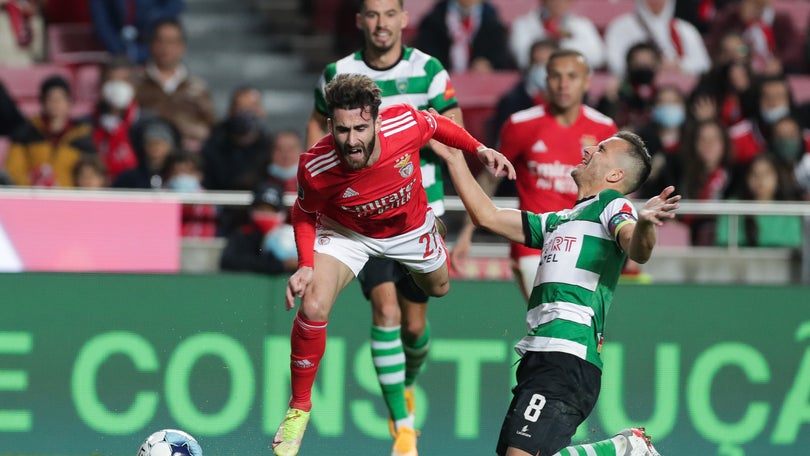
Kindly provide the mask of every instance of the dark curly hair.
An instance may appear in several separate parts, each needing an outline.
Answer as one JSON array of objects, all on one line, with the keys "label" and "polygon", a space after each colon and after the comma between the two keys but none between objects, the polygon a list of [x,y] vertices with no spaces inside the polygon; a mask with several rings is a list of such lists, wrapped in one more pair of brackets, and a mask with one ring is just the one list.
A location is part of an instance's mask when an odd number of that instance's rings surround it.
[{"label": "dark curly hair", "polygon": [[331,118],[335,109],[351,110],[356,109],[369,109],[373,120],[378,114],[381,101],[381,90],[373,80],[367,76],[359,74],[340,74],[327,84],[325,90],[326,108]]}]

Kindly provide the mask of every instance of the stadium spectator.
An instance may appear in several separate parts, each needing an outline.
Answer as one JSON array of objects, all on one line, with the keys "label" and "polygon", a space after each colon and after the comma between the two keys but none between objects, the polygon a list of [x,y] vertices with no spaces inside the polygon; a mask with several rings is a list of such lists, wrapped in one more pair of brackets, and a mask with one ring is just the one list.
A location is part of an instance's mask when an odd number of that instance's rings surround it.
[{"label": "stadium spectator", "polygon": [[624,76],[626,68],[625,64],[628,49],[636,43],[647,41],[657,47],[662,57],[662,68],[667,71],[682,72],[697,76],[710,68],[710,60],[701,35],[693,25],[681,19],[674,17],[675,0],[635,0],[635,11],[616,17],[608,26],[605,32],[608,68],[615,76]]},{"label": "stadium spectator", "polygon": [[[179,192],[199,192],[204,190],[202,183],[203,175],[199,155],[180,150],[175,150],[168,155],[161,171],[161,177],[165,188]],[[207,204],[182,204],[181,237],[215,237],[217,229],[217,214],[215,206]]]},{"label": "stadium spectator", "polygon": [[732,31],[741,34],[744,38],[751,56],[752,70],[758,74],[778,75],[783,71],[799,71],[802,67],[802,42],[796,38],[799,34],[793,24],[792,18],[787,13],[775,10],[772,5],[772,0],[739,0],[741,1],[729,4],[718,13],[706,37],[706,44],[713,54],[718,51],[722,37]]},{"label": "stadium spectator", "polygon": [[70,187],[74,185],[72,173],[73,167],[83,154],[95,154],[91,136],[92,128],[89,122],[70,118],[72,99],[71,89],[67,80],[60,76],[52,76],[42,81],[39,97],[41,112],[16,130],[11,137],[11,144],[6,161],[6,168],[14,183],[21,186]]},{"label": "stadium spectator", "polygon": [[690,112],[698,121],[718,117],[727,128],[749,117],[755,116],[757,111],[757,91],[748,64],[741,61],[732,61],[734,62],[717,64],[707,73],[703,75],[694,89],[690,98]]},{"label": "stadium spectator", "polygon": [[283,188],[285,192],[292,193],[296,192],[297,188],[297,179],[298,161],[301,154],[305,152],[303,139],[297,131],[293,130],[282,130],[275,133],[270,151],[270,156],[265,170],[267,179],[278,184]]},{"label": "stadium spectator", "polygon": [[582,53],[586,58],[591,68],[601,68],[605,63],[605,51],[604,44],[598,30],[591,20],[586,17],[573,14],[570,11],[572,0],[539,0],[539,8],[515,19],[510,26],[509,45],[512,55],[520,69],[525,70],[530,66],[529,53],[531,45],[538,40],[548,38],[558,42],[560,47],[574,49]]},{"label": "stadium spectator", "polygon": [[[371,337],[372,359],[389,416],[389,429],[394,439],[392,456],[404,456],[416,453],[415,411],[416,407],[414,385],[429,354],[431,327],[427,318],[428,295],[419,289],[402,265],[389,258],[370,258],[357,277],[365,298],[371,301],[372,313]],[[363,0],[358,6],[355,24],[364,35],[362,48],[326,66],[316,86],[313,111],[307,128],[307,143],[312,144],[322,138],[326,132],[328,112],[325,95],[326,84],[339,74],[356,73],[370,77],[381,89],[381,108],[398,103],[407,103],[417,109],[432,108],[453,118],[455,122],[462,123],[462,116],[449,75],[437,58],[403,44],[403,29],[407,26],[408,14],[400,0]],[[431,151],[423,150],[418,163],[427,200],[434,216],[441,217],[444,213],[444,187],[441,162]],[[384,359],[398,359],[402,361],[389,365],[384,363]]]},{"label": "stadium spectator", "polygon": [[440,147],[435,150],[447,163],[451,178],[466,208],[478,225],[515,243],[551,250],[537,268],[526,317],[528,332],[514,347],[521,357],[516,374],[517,383],[501,429],[495,453],[501,456],[573,454],[659,456],[643,429],[626,429],[607,440],[564,449],[593,409],[601,389],[603,328],[624,259],[645,263],[649,260],[656,242],[656,227],[672,217],[680,199],[671,186],[649,200],[638,213],[625,195],[633,193],[646,178],[650,169],[650,157],[639,137],[629,132],[621,132],[597,144],[583,149],[582,159],[572,172],[577,191],[575,204],[559,211],[539,214],[524,210],[497,208],[476,183],[461,153]]},{"label": "stadium spectator", "polygon": [[132,83],[132,65],[125,57],[114,57],[107,61],[102,68],[99,99],[94,115],[93,141],[100,157],[105,165],[111,181],[115,179],[121,172],[137,166],[137,158],[132,143],[132,131],[136,124],[144,118],[143,113],[135,101],[134,96],[134,87]]},{"label": "stadium spectator", "polygon": [[179,133],[167,122],[159,118],[153,118],[138,126],[133,133],[133,143],[138,160],[137,166],[121,173],[113,182],[113,187],[122,188],[157,189],[163,188],[163,181],[162,172],[169,154],[177,148],[179,143]]},{"label": "stadium spectator", "polygon": [[262,104],[262,93],[257,87],[245,86],[232,91],[228,117],[217,124],[201,150],[204,163],[204,187],[211,190],[249,190],[256,185],[257,168],[260,166],[270,147],[270,139],[264,130],[262,124],[265,114]]},{"label": "stadium spectator", "polygon": [[92,19],[95,32],[106,49],[113,55],[124,56],[134,63],[141,64],[145,63],[149,56],[147,37],[152,27],[158,20],[166,18],[178,18],[184,7],[184,0],[89,0]]},{"label": "stadium spectator", "polygon": [[150,43],[151,55],[144,72],[136,86],[136,99],[140,106],[153,112],[172,123],[180,132],[183,142],[183,148],[193,152],[197,152],[215,124],[216,119],[214,106],[205,82],[189,73],[188,69],[182,62],[186,47],[185,33],[179,21],[175,19],[161,19],[154,24]]},{"label": "stadium spectator", "polygon": [[495,143],[501,128],[508,118],[514,113],[543,103],[545,99],[547,70],[546,65],[551,54],[559,48],[557,42],[549,38],[544,38],[533,43],[529,50],[529,66],[525,71],[521,80],[499,99],[492,118],[488,122],[488,139],[490,143]]},{"label": "stadium spectator", "polygon": [[45,59],[45,24],[42,16],[40,0],[0,0],[0,66],[28,66]]},{"label": "stadium spectator", "polygon": [[769,76],[761,79],[757,85],[758,101],[756,114],[733,125],[729,130],[733,144],[734,160],[738,170],[752,160],[754,156],[758,155],[767,149],[772,137],[773,125],[782,118],[795,115],[795,108],[790,88],[786,79],[781,76]]},{"label": "stadium spectator", "polygon": [[73,179],[76,188],[95,189],[107,188],[109,181],[107,171],[101,160],[95,156],[88,155],[81,158],[74,166],[72,171]]},{"label": "stadium spectator", "polygon": [[[254,191],[248,219],[236,231],[229,235],[220,259],[220,269],[228,271],[242,271],[266,274],[278,274],[294,272],[297,268],[297,257],[294,240],[291,233],[292,228],[287,222],[287,209],[283,202],[284,190],[281,186],[271,183],[265,183],[258,186]],[[289,232],[290,238],[284,238]]]},{"label": "stadium spectator", "polygon": [[810,148],[810,132],[802,130],[798,121],[792,116],[786,116],[774,123],[772,130],[771,140],[769,141],[768,150],[780,163],[789,168],[791,172]]},{"label": "stadium spectator", "polygon": [[[378,111],[381,101],[381,90],[370,77],[356,74],[339,74],[325,87],[330,134],[317,143],[299,160],[299,195],[291,211],[298,253],[298,269],[289,279],[286,294],[286,308],[293,309],[297,297],[301,297],[301,305],[292,327],[290,360],[292,396],[285,416],[273,440],[272,447],[275,455],[294,456],[298,453],[312,408],[311,391],[326,344],[326,329],[330,312],[340,291],[359,273],[372,255],[397,260],[408,269],[412,278],[425,293],[434,296],[443,296],[450,290],[447,257],[439,229],[440,223],[429,208],[427,196],[422,189],[422,175],[415,167],[419,159],[419,150],[432,138],[475,155],[496,173],[503,172],[514,179],[515,170],[501,154],[483,145],[450,119],[403,104],[395,104]],[[389,345],[400,345],[398,331],[390,334]],[[329,242],[315,242],[316,237],[328,236]],[[417,454],[414,445],[405,454]],[[399,438],[405,427],[396,429]],[[400,454],[396,445],[391,454]]]},{"label": "stadium spectator", "polygon": [[[520,208],[540,213],[571,207],[576,199],[576,187],[570,174],[576,165],[582,162],[582,148],[595,144],[617,132],[616,124],[608,117],[581,102],[590,85],[590,69],[584,57],[576,50],[560,49],[552,54],[547,64],[547,102],[513,114],[500,131],[500,149],[517,167],[517,190]],[[510,255],[515,279],[522,293],[528,299],[541,254],[539,250],[519,244],[511,244]],[[468,258],[475,226],[468,217],[460,232],[452,252],[452,263],[458,267]],[[485,170],[478,174],[479,184],[490,197],[498,186],[500,178]]]},{"label": "stadium spectator", "polygon": [[682,182],[683,164],[679,151],[687,120],[687,110],[685,97],[676,86],[663,86],[658,88],[654,101],[651,121],[639,130],[639,136],[643,139],[652,158],[651,171],[650,175],[646,182],[640,187],[638,196],[642,198],[652,198],[661,188],[678,185]]},{"label": "stadium spectator", "polygon": [[[682,159],[685,164],[682,189],[685,198],[696,200],[724,200],[730,195],[732,187],[732,144],[725,127],[716,119],[699,121],[683,141],[681,149]],[[716,221],[715,217],[689,216],[682,219],[689,225],[692,245],[714,245]]]},{"label": "stadium spectator", "polygon": [[656,75],[661,68],[661,56],[656,47],[648,42],[640,42],[631,46],[627,51],[625,76],[620,79],[614,76],[596,106],[599,111],[614,119],[619,128],[625,128],[636,131],[650,120],[651,110],[655,96],[656,88],[654,83]]},{"label": "stadium spectator", "polygon": [[440,0],[431,12],[427,14],[419,25],[415,47],[437,58],[450,72],[488,72],[513,68],[514,66],[508,50],[506,28],[501,21],[495,8],[490,2],[483,0]]},{"label": "stadium spectator", "polygon": [[[744,179],[744,187],[738,199],[749,201],[766,202],[777,201],[789,201],[799,199],[793,176],[774,155],[763,154],[754,158],[750,163]],[[737,230],[737,244],[741,246],[764,247],[800,247],[802,243],[802,218],[797,216],[755,214],[736,217],[738,223]],[[717,222],[716,241],[718,245],[728,245],[731,240],[729,234],[730,216],[719,216]]]}]

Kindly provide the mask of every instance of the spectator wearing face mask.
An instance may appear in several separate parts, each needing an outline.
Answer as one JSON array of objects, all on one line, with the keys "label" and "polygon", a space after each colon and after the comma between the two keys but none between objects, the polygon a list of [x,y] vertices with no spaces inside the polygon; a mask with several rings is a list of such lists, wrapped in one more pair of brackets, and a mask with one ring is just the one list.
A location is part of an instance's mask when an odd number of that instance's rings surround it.
[{"label": "spectator wearing face mask", "polygon": [[132,131],[137,122],[142,119],[142,113],[134,99],[134,87],[131,81],[132,73],[132,67],[129,61],[121,57],[115,57],[108,61],[102,69],[99,101],[94,114],[93,141],[100,157],[108,171],[111,180],[115,179],[121,172],[137,166],[137,158],[131,140]]},{"label": "spectator wearing face mask", "polygon": [[272,143],[269,160],[266,169],[268,180],[281,186],[285,192],[292,193],[297,192],[297,179],[298,163],[300,155],[305,152],[303,140],[300,134],[294,130],[283,130],[276,133]]},{"label": "spectator wearing face mask", "polygon": [[265,158],[270,146],[270,139],[262,127],[265,112],[262,105],[262,92],[256,88],[247,86],[238,88],[232,93],[228,117],[216,125],[201,151],[204,162],[203,175],[204,186],[211,190],[250,190],[256,183],[256,170]]},{"label": "spectator wearing face mask", "polygon": [[280,186],[272,183],[263,183],[254,190],[254,195],[249,214],[243,224],[229,236],[220,260],[220,266],[222,270],[260,273],[265,274],[277,274],[293,272],[297,267],[297,255],[291,226],[286,222],[287,210],[283,202],[284,189]]},{"label": "spectator wearing face mask", "polygon": [[[178,192],[193,193],[203,191],[202,181],[203,175],[201,169],[199,156],[182,150],[178,150],[173,152],[167,157],[161,172],[164,187],[172,191]],[[214,237],[216,233],[216,206],[205,204],[182,204],[181,237]]]},{"label": "spectator wearing face mask", "polygon": [[541,104],[545,101],[546,89],[546,79],[547,75],[546,64],[552,53],[559,48],[558,42],[550,38],[544,38],[533,43],[527,56],[529,64],[521,80],[499,99],[493,116],[489,121],[489,143],[496,143],[498,135],[502,126],[513,113]]},{"label": "spectator wearing face mask", "polygon": [[661,56],[656,47],[647,42],[639,42],[630,47],[626,56],[626,65],[627,71],[623,79],[614,79],[607,87],[604,94],[597,103],[597,110],[613,118],[619,128],[626,128],[636,131],[642,126],[649,122],[656,90],[654,83],[655,77],[661,66]]},{"label": "spectator wearing face mask", "polygon": [[772,137],[773,127],[782,118],[794,115],[794,105],[789,85],[784,76],[766,76],[759,81],[757,93],[758,107],[756,114],[737,123],[731,127],[729,131],[733,144],[735,164],[739,171],[755,157],[768,149],[768,144]]},{"label": "spectator wearing face mask", "polygon": [[646,183],[641,186],[638,197],[643,198],[649,198],[659,193],[656,189],[672,185],[679,186],[682,179],[683,165],[679,149],[682,141],[687,119],[685,98],[681,91],[675,86],[661,86],[657,90],[652,111],[651,121],[640,129],[639,135],[644,141],[652,157],[652,166],[650,175]]}]

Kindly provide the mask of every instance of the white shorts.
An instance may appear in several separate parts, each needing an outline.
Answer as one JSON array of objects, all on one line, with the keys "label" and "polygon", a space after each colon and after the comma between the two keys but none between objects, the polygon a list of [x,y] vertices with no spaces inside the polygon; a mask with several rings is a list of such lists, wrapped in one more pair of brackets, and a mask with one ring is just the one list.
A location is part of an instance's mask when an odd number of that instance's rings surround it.
[{"label": "white shorts", "polygon": [[380,257],[398,261],[410,270],[419,273],[427,273],[437,270],[447,261],[447,251],[443,239],[437,229],[435,215],[429,209],[426,214],[425,221],[421,227],[401,235],[388,238],[371,238],[352,231],[321,214],[317,227],[314,250],[319,253],[332,256],[350,268],[356,277],[370,257]]},{"label": "white shorts", "polygon": [[541,259],[541,255],[531,255],[529,256],[524,256],[517,259],[517,266],[519,271],[521,282],[520,282],[527,296],[530,296],[534,287],[539,265]]}]

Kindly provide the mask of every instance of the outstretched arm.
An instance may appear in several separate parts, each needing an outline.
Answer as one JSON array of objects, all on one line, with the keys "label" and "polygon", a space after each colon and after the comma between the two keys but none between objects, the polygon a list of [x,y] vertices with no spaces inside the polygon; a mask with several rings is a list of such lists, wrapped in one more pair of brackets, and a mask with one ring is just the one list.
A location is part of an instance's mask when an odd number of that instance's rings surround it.
[{"label": "outstretched arm", "polygon": [[628,255],[630,259],[642,264],[648,261],[655,245],[657,236],[656,227],[663,224],[662,219],[671,219],[675,215],[673,211],[680,206],[676,203],[681,199],[681,195],[673,195],[675,190],[673,186],[668,186],[659,195],[649,199],[639,212],[638,222],[634,224],[629,224],[622,228],[619,234],[619,241],[622,248]]},{"label": "outstretched arm", "polygon": [[484,165],[493,170],[496,176],[500,175],[504,175],[513,180],[515,177],[515,170],[511,163],[501,154],[493,149],[489,148],[485,146],[473,137],[464,129],[456,124],[450,119],[438,114],[434,109],[430,109],[431,113],[436,121],[436,130],[432,138],[447,146],[459,149],[468,153],[475,153]]},{"label": "outstretched arm", "polygon": [[446,161],[451,179],[470,217],[475,225],[485,228],[514,242],[525,243],[525,238],[521,212],[514,209],[504,209],[496,207],[492,201],[478,184],[471,173],[461,152],[445,147],[439,147],[433,150]]}]

